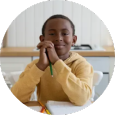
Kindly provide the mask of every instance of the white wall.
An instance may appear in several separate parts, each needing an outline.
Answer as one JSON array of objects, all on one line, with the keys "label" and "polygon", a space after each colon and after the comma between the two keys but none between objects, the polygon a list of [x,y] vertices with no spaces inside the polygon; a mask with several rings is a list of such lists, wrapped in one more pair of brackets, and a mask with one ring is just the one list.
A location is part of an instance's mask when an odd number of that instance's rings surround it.
[{"label": "white wall", "polygon": [[44,22],[48,17],[54,14],[63,14],[67,16],[72,20],[75,25],[76,34],[78,37],[77,45],[78,44],[82,44],[101,45],[101,46],[108,45],[113,45],[109,32],[103,22],[92,12],[86,8],[76,3],[71,2],[67,1],[46,1],[41,3],[40,3],[33,6],[29,8],[23,12],[13,21],[8,29],[8,39],[7,46],[10,47],[33,47],[37,45],[39,41],[39,37],[41,33],[41,29]]}]

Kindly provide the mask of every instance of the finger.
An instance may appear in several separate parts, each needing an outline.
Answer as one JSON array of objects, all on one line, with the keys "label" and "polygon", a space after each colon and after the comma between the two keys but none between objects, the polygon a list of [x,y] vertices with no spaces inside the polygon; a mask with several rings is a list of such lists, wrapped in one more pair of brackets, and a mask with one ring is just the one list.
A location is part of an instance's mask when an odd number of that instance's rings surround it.
[{"label": "finger", "polygon": [[39,49],[43,46],[47,47],[45,48],[49,47],[53,47],[53,45],[52,44],[48,42],[43,42],[45,43],[39,43],[37,46],[38,50]]},{"label": "finger", "polygon": [[45,44],[41,46],[42,49],[42,47],[46,48],[50,48],[54,47],[50,44]]},{"label": "finger", "polygon": [[47,48],[51,48],[52,46],[43,45],[40,49],[43,53],[45,53]]},{"label": "finger", "polygon": [[50,41],[43,41],[47,44],[51,44],[54,48],[54,44]]},{"label": "finger", "polygon": [[39,48],[44,44],[41,42],[36,46]]},{"label": "finger", "polygon": [[38,44],[37,47],[39,49],[44,45],[42,44]]},{"label": "finger", "polygon": [[53,46],[55,45],[50,41],[44,41],[47,43],[51,44]]}]

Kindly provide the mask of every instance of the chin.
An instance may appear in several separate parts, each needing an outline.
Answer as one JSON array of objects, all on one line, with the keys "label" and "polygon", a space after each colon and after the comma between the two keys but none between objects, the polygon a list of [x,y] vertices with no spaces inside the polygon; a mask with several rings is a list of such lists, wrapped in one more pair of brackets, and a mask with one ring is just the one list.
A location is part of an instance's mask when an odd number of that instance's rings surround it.
[{"label": "chin", "polygon": [[61,56],[66,54],[70,51],[66,52],[68,51],[59,50],[55,52],[58,54],[56,55]]},{"label": "chin", "polygon": [[56,50],[57,55],[59,56],[63,55],[64,51],[63,53],[62,50]]}]

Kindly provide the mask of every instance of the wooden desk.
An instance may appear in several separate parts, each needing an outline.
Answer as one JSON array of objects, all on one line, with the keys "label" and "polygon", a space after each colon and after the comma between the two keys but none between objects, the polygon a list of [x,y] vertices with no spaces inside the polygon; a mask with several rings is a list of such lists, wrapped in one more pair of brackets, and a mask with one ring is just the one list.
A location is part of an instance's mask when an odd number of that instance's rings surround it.
[{"label": "wooden desk", "polygon": [[42,106],[37,102],[39,101],[29,101],[31,102],[23,103],[24,104],[27,106]]},{"label": "wooden desk", "polygon": [[[35,110],[33,111],[40,112],[42,108],[42,106],[37,102],[39,101],[29,101],[31,102],[23,103],[24,104],[29,107],[29,108]],[[44,111],[44,114],[46,114],[46,111]]]}]

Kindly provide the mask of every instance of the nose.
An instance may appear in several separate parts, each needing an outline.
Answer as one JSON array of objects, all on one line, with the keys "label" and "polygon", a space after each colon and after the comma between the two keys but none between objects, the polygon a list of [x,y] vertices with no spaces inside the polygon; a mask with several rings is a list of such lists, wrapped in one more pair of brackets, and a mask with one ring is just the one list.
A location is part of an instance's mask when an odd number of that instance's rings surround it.
[{"label": "nose", "polygon": [[62,41],[63,39],[61,35],[57,35],[56,40],[57,41]]}]

